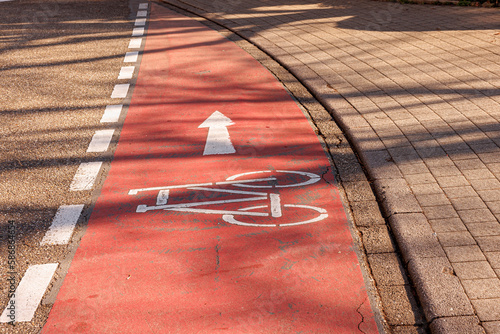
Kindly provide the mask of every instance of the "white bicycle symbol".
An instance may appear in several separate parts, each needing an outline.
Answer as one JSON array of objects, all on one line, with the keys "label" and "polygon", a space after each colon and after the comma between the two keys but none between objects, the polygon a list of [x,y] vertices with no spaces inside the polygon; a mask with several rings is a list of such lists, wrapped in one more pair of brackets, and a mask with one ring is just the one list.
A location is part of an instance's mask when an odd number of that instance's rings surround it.
[{"label": "white bicycle symbol", "polygon": [[[222,215],[223,220],[229,223],[242,226],[263,227],[292,226],[312,223],[320,221],[328,217],[327,211],[322,208],[307,205],[291,204],[282,204],[280,195],[277,191],[281,188],[299,187],[313,184],[321,180],[319,175],[307,172],[278,170],[274,171],[267,170],[244,173],[232,176],[221,182],[193,184],[135,189],[129,190],[129,195],[136,195],[140,192],[158,192],[156,199],[156,205],[150,206],[143,204],[137,207],[136,212],[143,213],[154,210],[161,210]],[[172,190],[183,189],[194,191],[200,191],[224,194],[249,195],[249,197],[209,201],[194,201],[175,204],[169,204]],[[286,210],[305,209],[317,212],[313,217],[303,221],[281,223],[265,223],[243,222],[234,217],[239,216],[282,218]],[[242,202],[261,201],[263,200],[270,201],[269,205],[262,205],[247,207],[235,210],[221,210],[196,207]],[[270,189],[270,192],[241,190],[241,188],[262,189]],[[255,174],[264,174],[265,177],[255,178]],[[233,188],[214,188],[214,186],[220,187],[224,186]],[[301,178],[297,183],[296,178]]]}]

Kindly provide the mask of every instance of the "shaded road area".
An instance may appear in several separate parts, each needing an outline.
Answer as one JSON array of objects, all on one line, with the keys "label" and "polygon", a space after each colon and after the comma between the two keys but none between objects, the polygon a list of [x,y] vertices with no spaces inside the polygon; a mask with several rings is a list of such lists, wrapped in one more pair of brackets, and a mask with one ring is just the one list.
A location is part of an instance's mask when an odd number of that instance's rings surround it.
[{"label": "shaded road area", "polygon": [[[9,297],[30,268],[34,280],[42,276],[44,267],[55,271],[44,299],[45,286],[39,286],[40,294],[25,295],[27,306],[16,310],[19,322],[14,326],[0,322],[0,333],[38,333],[45,321],[51,306],[50,291],[56,291],[72,253],[72,246],[78,239],[92,203],[92,188],[78,191],[69,191],[78,167],[83,163],[99,160],[105,163],[111,159],[111,149],[89,152],[88,147],[95,133],[106,128],[119,129],[118,123],[104,124],[100,122],[107,105],[121,102],[111,98],[126,53],[133,25],[129,3],[117,1],[33,1],[15,0],[0,3],[1,20],[0,25],[0,226],[2,237],[0,244],[0,290],[0,302],[2,309],[8,305]],[[77,216],[75,239],[63,244],[41,243],[59,208],[64,205],[82,205],[82,217]],[[9,265],[7,235],[15,240],[14,263]],[[21,305],[22,293],[17,300]],[[56,270],[53,263],[60,263]]]}]

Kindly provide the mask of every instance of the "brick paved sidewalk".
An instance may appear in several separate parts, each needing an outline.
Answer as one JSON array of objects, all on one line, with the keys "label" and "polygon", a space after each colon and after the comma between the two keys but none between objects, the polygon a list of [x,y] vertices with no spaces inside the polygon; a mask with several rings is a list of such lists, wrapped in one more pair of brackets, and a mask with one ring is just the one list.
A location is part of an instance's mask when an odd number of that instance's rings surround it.
[{"label": "brick paved sidewalk", "polygon": [[365,0],[349,1],[276,0],[271,2],[262,0],[167,0],[172,3],[198,12],[233,30],[267,52],[301,80],[328,109],[350,138],[367,168],[419,295],[427,319],[433,333],[500,333],[500,14],[499,9],[406,5]]}]

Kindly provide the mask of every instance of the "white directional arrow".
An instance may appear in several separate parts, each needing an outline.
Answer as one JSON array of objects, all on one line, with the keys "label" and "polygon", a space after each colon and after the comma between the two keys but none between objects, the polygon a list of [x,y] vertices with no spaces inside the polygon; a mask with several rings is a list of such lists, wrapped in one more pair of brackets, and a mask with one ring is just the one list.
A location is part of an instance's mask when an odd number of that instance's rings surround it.
[{"label": "white directional arrow", "polygon": [[230,154],[236,153],[236,151],[230,139],[230,136],[227,127],[234,124],[230,119],[218,111],[215,111],[212,115],[207,118],[198,128],[209,128],[208,133],[207,139],[203,155]]}]

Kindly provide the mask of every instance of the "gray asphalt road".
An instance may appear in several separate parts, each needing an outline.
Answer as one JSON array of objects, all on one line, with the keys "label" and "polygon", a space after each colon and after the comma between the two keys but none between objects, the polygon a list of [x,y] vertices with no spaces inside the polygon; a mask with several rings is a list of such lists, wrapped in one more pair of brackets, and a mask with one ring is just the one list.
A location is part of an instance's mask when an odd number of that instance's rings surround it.
[{"label": "gray asphalt road", "polygon": [[[133,23],[131,19],[138,1],[98,0],[33,1],[16,0],[0,3],[0,216],[0,226],[3,236],[0,245],[0,307],[3,311],[7,303],[9,285],[6,281],[8,269],[7,224],[12,220],[16,227],[16,278],[18,283],[30,265],[50,263],[62,263],[71,257],[72,245],[78,242],[78,233],[68,246],[39,246],[59,206],[67,204],[85,204],[87,212],[92,202],[92,191],[69,192],[70,184],[80,163],[97,159],[109,160],[110,153],[86,153],[87,148],[95,131],[105,127],[100,122],[106,105],[117,103],[110,98],[114,85],[121,82],[117,79],[130,38]],[[38,333],[50,311],[50,304],[40,306],[31,322],[17,323],[15,327],[4,323],[0,324],[0,333]],[[58,285],[63,270],[60,265],[46,295]],[[77,232],[84,226],[85,214],[80,219]]]}]

